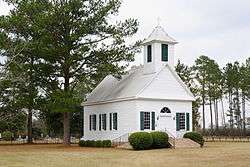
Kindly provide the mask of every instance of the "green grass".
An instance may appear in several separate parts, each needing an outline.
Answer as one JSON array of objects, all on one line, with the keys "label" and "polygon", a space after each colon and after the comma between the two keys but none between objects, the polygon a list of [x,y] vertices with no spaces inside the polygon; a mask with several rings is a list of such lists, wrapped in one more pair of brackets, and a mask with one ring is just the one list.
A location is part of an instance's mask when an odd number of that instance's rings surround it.
[{"label": "green grass", "polygon": [[35,166],[43,167],[57,167],[55,166],[64,167],[100,167],[137,167],[141,166],[146,167],[160,166],[181,167],[193,166],[212,167],[234,166],[241,167],[249,166],[250,162],[250,143],[239,142],[237,143],[229,142],[227,143],[213,142],[206,143],[204,148],[186,149],[162,149],[142,151],[137,151],[108,148],[82,148],[77,146],[65,147],[61,145],[22,145],[0,146],[0,167],[37,167]]}]

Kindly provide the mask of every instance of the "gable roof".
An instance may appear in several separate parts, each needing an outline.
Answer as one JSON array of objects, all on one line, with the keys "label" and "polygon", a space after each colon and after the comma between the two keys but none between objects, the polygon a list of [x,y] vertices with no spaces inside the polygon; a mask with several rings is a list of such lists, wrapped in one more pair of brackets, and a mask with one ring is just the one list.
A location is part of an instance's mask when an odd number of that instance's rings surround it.
[{"label": "gable roof", "polygon": [[[172,76],[172,80],[176,80],[174,84],[178,83],[183,91],[179,92],[178,96],[166,93],[163,99],[168,100],[182,100],[193,101],[194,99],[193,95],[181,80],[173,69],[169,65],[165,65],[159,72],[150,74],[144,74],[143,70],[143,66],[140,66],[129,71],[128,74],[124,75],[121,80],[119,80],[110,75],[106,76],[102,82],[97,86],[87,98],[87,101],[82,103],[83,106],[92,105],[103,103],[118,101],[134,99],[141,98],[149,98],[160,99],[156,97],[144,96],[143,94],[154,81],[163,71],[167,71]],[[172,86],[166,85],[163,92],[169,92],[169,88],[170,90]],[[175,81],[169,81],[170,85]]]},{"label": "gable roof", "polygon": [[174,44],[178,43],[175,39],[169,36],[161,26],[159,26],[155,27],[155,28],[149,36],[148,38],[143,41],[143,45],[147,45],[145,44],[155,41],[170,43]]}]

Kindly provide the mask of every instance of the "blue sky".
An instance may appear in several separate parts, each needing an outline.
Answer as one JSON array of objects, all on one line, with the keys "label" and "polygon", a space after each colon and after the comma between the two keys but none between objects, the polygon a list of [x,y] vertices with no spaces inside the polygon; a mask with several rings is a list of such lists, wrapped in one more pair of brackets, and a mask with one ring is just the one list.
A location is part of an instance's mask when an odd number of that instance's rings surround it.
[{"label": "blue sky", "polygon": [[[118,18],[123,19],[131,17],[137,18],[140,23],[139,30],[137,34],[131,39],[142,39],[146,38],[157,24],[157,18],[161,18],[161,25],[169,35],[173,37],[180,43],[176,45],[175,54],[175,60],[179,59],[183,62],[191,65],[198,56],[202,55],[206,55],[214,59],[222,66],[229,62],[238,61],[243,62],[246,58],[250,56],[250,0],[177,0],[123,0],[122,6]],[[0,1],[0,14],[7,14],[9,9],[7,5],[1,0]],[[136,57],[136,64],[142,63],[142,54],[138,54]]]}]

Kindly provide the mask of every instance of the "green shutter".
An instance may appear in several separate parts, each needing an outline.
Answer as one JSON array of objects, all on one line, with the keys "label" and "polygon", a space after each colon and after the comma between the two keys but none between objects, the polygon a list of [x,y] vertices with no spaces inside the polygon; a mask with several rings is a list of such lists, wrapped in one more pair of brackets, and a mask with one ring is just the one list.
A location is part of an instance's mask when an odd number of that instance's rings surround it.
[{"label": "green shutter", "polygon": [[140,112],[140,129],[143,130],[144,130],[144,112]]},{"label": "green shutter", "polygon": [[103,129],[106,130],[107,124],[107,119],[106,114],[103,114],[103,118],[104,120],[103,125]]},{"label": "green shutter", "polygon": [[99,114],[99,129],[101,132],[101,124],[102,122],[101,118],[101,114]]},{"label": "green shutter", "polygon": [[190,120],[189,113],[186,113],[186,127],[187,129],[185,130],[189,131],[190,129]]},{"label": "green shutter", "polygon": [[89,115],[89,130],[91,131],[92,130],[91,126],[92,122],[91,124],[92,116],[93,115]]},{"label": "green shutter", "polygon": [[153,112],[151,113],[152,117],[151,115],[152,119],[152,130],[155,130],[155,112]]},{"label": "green shutter", "polygon": [[113,113],[113,129],[117,130],[118,126],[117,118],[118,119],[117,113]]},{"label": "green shutter", "polygon": [[152,62],[152,47],[153,46],[149,45],[147,47],[147,62]]},{"label": "green shutter", "polygon": [[168,61],[168,45],[164,44],[162,44],[162,61]]},{"label": "green shutter", "polygon": [[110,119],[110,130],[112,130],[112,113],[109,114],[110,118],[109,121]]},{"label": "green shutter", "polygon": [[176,130],[179,131],[180,130],[179,121],[179,113],[176,113]]},{"label": "green shutter", "polygon": [[96,130],[96,115],[93,115],[93,129]]}]

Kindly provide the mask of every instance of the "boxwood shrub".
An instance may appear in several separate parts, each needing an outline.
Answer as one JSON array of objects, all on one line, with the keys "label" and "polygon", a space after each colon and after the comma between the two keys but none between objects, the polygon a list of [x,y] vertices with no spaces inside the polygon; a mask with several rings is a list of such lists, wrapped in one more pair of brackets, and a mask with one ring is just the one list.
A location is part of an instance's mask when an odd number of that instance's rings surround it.
[{"label": "boxwood shrub", "polygon": [[111,141],[112,140],[102,140],[104,141],[100,140],[96,140],[98,141],[93,140],[89,140],[83,141],[85,140],[80,140],[79,142],[79,146],[82,147],[110,147],[112,146]]},{"label": "boxwood shrub", "polygon": [[4,131],[2,134],[2,139],[6,141],[11,141],[12,140],[12,136],[13,134],[9,131]]},{"label": "boxwood shrub", "polygon": [[166,132],[154,131],[156,132],[151,132],[152,140],[153,138],[152,148],[164,148],[169,147],[168,138],[169,138],[167,133]]},{"label": "boxwood shrub", "polygon": [[111,140],[103,140],[102,143],[103,145],[101,146],[106,147],[111,147],[112,145],[112,144]]},{"label": "boxwood shrub", "polygon": [[134,148],[132,149],[139,150],[143,150],[150,149],[152,145],[153,141],[151,134],[146,132],[134,132],[136,133],[132,133],[129,137],[129,141],[130,145]]},{"label": "boxwood shrub", "polygon": [[82,140],[79,141],[79,146],[81,147],[85,147],[86,145],[86,141]]},{"label": "boxwood shrub", "polygon": [[186,138],[188,138],[200,144],[201,148],[204,144],[204,140],[203,137],[200,133],[194,132],[187,132],[186,135],[185,133],[183,137]]},{"label": "boxwood shrub", "polygon": [[97,140],[95,144],[96,147],[103,147],[103,141],[99,140]]}]

